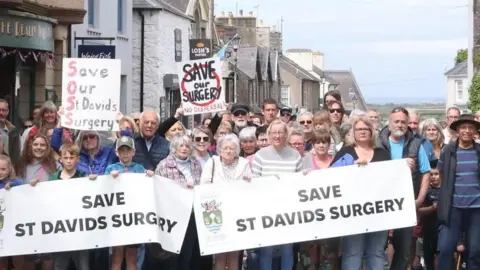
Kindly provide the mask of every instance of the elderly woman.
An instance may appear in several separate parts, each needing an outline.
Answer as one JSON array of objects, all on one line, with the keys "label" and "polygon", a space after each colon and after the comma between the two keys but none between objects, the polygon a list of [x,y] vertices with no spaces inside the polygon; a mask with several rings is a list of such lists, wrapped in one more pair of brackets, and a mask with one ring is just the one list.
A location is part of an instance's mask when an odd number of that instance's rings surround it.
[{"label": "elderly woman", "polygon": [[421,135],[428,140],[429,140],[433,147],[434,160],[435,159],[439,159],[442,150],[444,146],[444,142],[445,140],[444,135],[442,131],[442,127],[441,126],[437,120],[433,118],[430,118],[425,120],[422,124],[421,131]]},{"label": "elderly woman", "polygon": [[336,146],[336,151],[339,152],[343,147],[347,145],[351,145],[354,143],[353,136],[353,128],[352,123],[353,122],[349,121],[345,123],[343,123],[340,127],[340,138],[341,142]]},{"label": "elderly woman", "polygon": [[206,163],[211,157],[213,153],[210,152],[209,149],[213,140],[213,135],[209,129],[202,126],[202,127],[194,129],[192,133],[194,151],[193,149],[193,156],[195,156],[200,163],[203,168]]},{"label": "elderly woman", "polygon": [[239,134],[240,146],[241,151],[240,152],[240,156],[245,157],[249,156],[255,153],[257,149],[256,128],[254,127],[246,127],[241,130]]},{"label": "elderly woman", "polygon": [[[388,235],[388,231],[380,231],[343,237],[343,243],[342,269],[349,270],[357,270],[363,268],[363,262],[365,262],[365,269],[384,269],[384,250]],[[377,162],[390,160],[390,154],[386,150],[376,147],[375,127],[370,121],[367,116],[360,116],[352,122],[353,128],[353,134],[354,144],[350,146],[346,146],[335,156],[332,167],[346,166],[356,164],[366,164],[372,162]],[[363,195],[368,197],[368,194]]]},{"label": "elderly woman", "polygon": [[[163,160],[159,163],[154,174],[176,181],[184,187],[193,189],[194,186],[200,184],[200,180],[202,169],[200,162],[194,157],[192,155],[194,148],[192,140],[189,136],[179,134],[171,139],[170,144],[170,154]],[[176,261],[171,263],[176,263],[176,265],[171,265],[166,269],[177,269],[179,270],[190,269],[190,265],[196,265],[200,259],[195,251],[195,248],[198,240],[193,211],[192,212],[180,253]]]},{"label": "elderly woman", "polygon": [[[222,183],[241,180],[251,180],[252,175],[248,161],[244,158],[239,156],[240,152],[240,141],[235,134],[229,134],[219,138],[217,145],[217,151],[220,156],[214,156],[206,163],[201,176],[201,183]],[[215,266],[216,270],[223,270],[227,269],[231,270],[235,270],[239,269],[238,259],[240,254],[239,250],[231,252],[215,255]]]},{"label": "elderly woman", "polygon": [[329,154],[331,155],[335,155],[336,151],[336,145],[340,143],[342,143],[341,142],[338,130],[331,121],[330,115],[328,111],[324,110],[322,110],[314,114],[312,126],[313,125],[313,130],[326,129],[330,134],[331,141],[330,143]]}]

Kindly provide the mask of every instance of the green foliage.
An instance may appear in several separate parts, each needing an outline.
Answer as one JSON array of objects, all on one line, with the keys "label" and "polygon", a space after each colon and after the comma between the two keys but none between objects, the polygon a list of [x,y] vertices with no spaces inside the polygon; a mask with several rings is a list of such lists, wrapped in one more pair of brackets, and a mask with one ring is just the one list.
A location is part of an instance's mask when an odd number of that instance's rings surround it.
[{"label": "green foliage", "polygon": [[475,75],[472,81],[472,83],[469,90],[469,102],[468,107],[470,111],[475,112],[479,111],[480,109],[480,75],[478,74],[476,75]]},{"label": "green foliage", "polygon": [[466,49],[459,49],[457,52],[457,54],[454,60],[455,60],[455,65],[456,65],[462,62],[468,58],[468,50]]}]

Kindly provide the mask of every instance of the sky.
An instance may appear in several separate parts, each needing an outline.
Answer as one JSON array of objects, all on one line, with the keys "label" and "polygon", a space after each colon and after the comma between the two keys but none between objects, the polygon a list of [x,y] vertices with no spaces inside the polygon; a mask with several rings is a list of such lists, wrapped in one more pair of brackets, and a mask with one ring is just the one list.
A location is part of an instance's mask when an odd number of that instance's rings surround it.
[{"label": "sky", "polygon": [[215,12],[217,16],[223,11],[227,14],[242,9],[246,15],[251,11],[258,15],[265,25],[273,25],[280,26],[280,20],[283,16],[283,29],[284,51],[291,48],[307,48],[325,53],[325,70],[345,70],[352,69],[367,103],[445,101],[445,71],[454,66],[454,59],[457,50],[468,46],[468,0],[296,0],[292,1],[278,0],[215,0]]}]

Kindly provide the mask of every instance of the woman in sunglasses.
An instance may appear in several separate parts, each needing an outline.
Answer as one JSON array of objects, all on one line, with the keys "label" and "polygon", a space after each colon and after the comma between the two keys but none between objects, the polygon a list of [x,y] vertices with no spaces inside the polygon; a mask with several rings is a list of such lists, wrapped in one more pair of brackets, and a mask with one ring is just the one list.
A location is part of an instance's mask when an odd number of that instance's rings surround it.
[{"label": "woman in sunglasses", "polygon": [[194,129],[192,133],[193,143],[193,151],[192,155],[195,156],[200,163],[203,169],[203,167],[205,164],[211,157],[214,153],[208,150],[210,147],[213,140],[213,136],[211,132],[208,128],[200,127],[201,128]]}]

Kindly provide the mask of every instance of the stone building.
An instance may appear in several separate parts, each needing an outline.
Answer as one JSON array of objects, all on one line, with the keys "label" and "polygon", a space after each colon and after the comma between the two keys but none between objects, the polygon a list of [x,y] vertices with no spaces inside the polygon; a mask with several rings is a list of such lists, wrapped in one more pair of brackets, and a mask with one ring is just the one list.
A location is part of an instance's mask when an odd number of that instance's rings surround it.
[{"label": "stone building", "polygon": [[[175,111],[181,104],[179,83],[177,66],[183,62],[189,60],[189,39],[196,38],[211,38],[208,24],[209,2],[205,0],[184,0],[180,1],[168,0],[133,0],[133,52],[132,74],[133,82],[132,90],[133,110],[138,111],[153,109],[160,112],[161,118],[164,119],[175,113]],[[183,119],[184,124],[190,127],[193,125],[193,117]]]},{"label": "stone building", "polygon": [[17,118],[28,119],[35,104],[41,104],[48,99],[58,103],[61,101],[62,69],[62,62],[64,57],[69,56],[69,38],[71,34],[71,25],[83,23],[85,12],[83,0],[0,0],[0,97],[8,101],[10,105],[10,118],[15,120],[18,125]]}]

